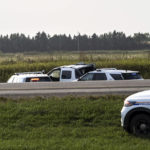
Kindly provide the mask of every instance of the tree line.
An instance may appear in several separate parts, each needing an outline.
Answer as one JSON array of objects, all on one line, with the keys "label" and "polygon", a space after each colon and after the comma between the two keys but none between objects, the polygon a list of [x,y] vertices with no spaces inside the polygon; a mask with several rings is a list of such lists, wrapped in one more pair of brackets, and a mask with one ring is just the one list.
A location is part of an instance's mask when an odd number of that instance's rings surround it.
[{"label": "tree line", "polygon": [[0,51],[5,53],[7,52],[11,53],[20,52],[44,52],[65,51],[77,51],[98,50],[135,50],[146,49],[150,49],[150,34],[148,33],[136,33],[132,36],[126,36],[125,33],[121,32],[114,31],[112,32],[107,33],[99,35],[98,35],[94,33],[93,35],[89,36],[85,34],[83,35],[80,34],[72,36],[63,34],[50,36],[51,35],[44,33],[46,32],[38,32],[34,37],[26,36],[23,34],[16,33],[14,34],[8,35],[2,36],[4,35],[0,35]]}]

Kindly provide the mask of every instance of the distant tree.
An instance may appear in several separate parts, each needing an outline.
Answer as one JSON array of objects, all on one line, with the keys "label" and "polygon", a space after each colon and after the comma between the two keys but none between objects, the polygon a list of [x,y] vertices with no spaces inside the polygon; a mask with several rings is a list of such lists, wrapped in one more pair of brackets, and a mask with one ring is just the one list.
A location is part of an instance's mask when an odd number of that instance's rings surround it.
[{"label": "distant tree", "polygon": [[94,33],[91,37],[91,49],[96,50],[100,49],[99,48],[99,46],[100,40],[99,42],[99,37]]},{"label": "distant tree", "polygon": [[150,40],[150,34],[148,33],[135,33],[133,37],[136,43],[137,48],[140,49],[146,48],[150,45],[148,43]]},{"label": "distant tree", "polygon": [[26,36],[23,34],[15,33],[10,35],[10,36],[6,35],[4,36],[0,35],[0,51],[5,52],[12,52],[10,53],[19,52],[27,52],[31,51],[44,52],[52,52],[57,50],[57,51],[61,50],[62,51],[67,51],[74,50],[72,51],[78,50],[82,51],[87,50],[124,50],[145,49],[150,49],[150,34],[148,33],[136,33],[132,36],[127,36],[122,32],[118,32],[114,30],[113,32],[106,33],[99,35],[98,36],[95,32],[93,35],[89,36],[85,34],[83,35],[79,34],[72,37],[71,35],[64,35],[66,34],[58,35],[56,34],[52,36],[49,35],[44,32],[39,32],[33,37]]},{"label": "distant tree", "polygon": [[39,33],[41,32],[38,32],[35,37],[35,41],[34,39],[35,43],[34,41],[35,45],[35,50],[40,51],[38,52],[48,51],[49,49],[49,40],[47,34],[45,32]]}]

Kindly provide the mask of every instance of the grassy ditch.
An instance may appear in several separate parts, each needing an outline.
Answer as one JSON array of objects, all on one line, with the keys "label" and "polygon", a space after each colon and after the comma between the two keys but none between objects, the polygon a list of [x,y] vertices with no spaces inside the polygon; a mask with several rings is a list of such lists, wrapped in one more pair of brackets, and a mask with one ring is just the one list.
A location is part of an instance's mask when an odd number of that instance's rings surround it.
[{"label": "grassy ditch", "polygon": [[123,104],[124,96],[114,96],[92,97],[73,97],[69,97],[59,98],[54,97],[52,98],[42,98],[38,97],[33,99],[25,99],[13,100],[4,98],[0,98],[0,149],[5,150],[59,150],[107,150],[127,150],[125,149],[132,150],[143,150],[150,149],[150,139],[143,139],[132,136],[125,132],[120,125],[120,111]]}]

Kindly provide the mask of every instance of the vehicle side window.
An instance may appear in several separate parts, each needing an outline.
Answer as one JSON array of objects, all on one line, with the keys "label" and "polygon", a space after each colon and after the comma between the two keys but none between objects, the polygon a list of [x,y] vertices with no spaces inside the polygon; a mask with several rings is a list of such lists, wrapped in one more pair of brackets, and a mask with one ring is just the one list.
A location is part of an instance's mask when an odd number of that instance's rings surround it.
[{"label": "vehicle side window", "polygon": [[141,79],[142,78],[139,73],[122,73],[122,77],[123,76],[125,80],[136,79]]},{"label": "vehicle side window", "polygon": [[92,65],[92,66],[80,68],[79,70],[82,75],[83,75],[89,72],[90,71],[91,71],[95,70],[95,66]]},{"label": "vehicle side window", "polygon": [[84,75],[86,72],[85,68],[80,68],[82,69],[79,69],[82,75]]},{"label": "vehicle side window", "polygon": [[83,75],[79,72],[80,71],[76,69],[75,72],[75,78],[77,79],[81,77]]},{"label": "vehicle side window", "polygon": [[25,79],[27,80],[24,82],[46,82],[50,81],[50,78],[48,77],[30,77]]},{"label": "vehicle side window", "polygon": [[53,70],[49,75],[53,82],[54,81],[59,81],[60,79],[60,69],[56,69],[58,70]]},{"label": "vehicle side window", "polygon": [[104,73],[95,73],[94,76],[93,80],[107,80],[106,74]]},{"label": "vehicle side window", "polygon": [[93,73],[88,73],[79,80],[82,81],[93,80]]},{"label": "vehicle side window", "polygon": [[123,79],[121,75],[122,74],[110,74],[114,80],[123,80]]},{"label": "vehicle side window", "polygon": [[31,78],[26,78],[25,82],[30,82]]},{"label": "vehicle side window", "polygon": [[71,79],[71,75],[72,71],[62,71],[62,73],[61,78],[64,79]]},{"label": "vehicle side window", "polygon": [[39,79],[41,80],[38,82],[44,82],[51,81],[49,77],[40,77]]}]

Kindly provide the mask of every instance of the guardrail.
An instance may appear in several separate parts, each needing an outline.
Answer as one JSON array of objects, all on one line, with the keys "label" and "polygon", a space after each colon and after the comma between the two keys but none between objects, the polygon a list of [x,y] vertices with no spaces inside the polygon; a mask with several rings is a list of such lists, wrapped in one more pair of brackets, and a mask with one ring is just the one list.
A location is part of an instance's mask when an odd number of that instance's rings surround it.
[{"label": "guardrail", "polygon": [[57,96],[76,95],[96,95],[119,94],[128,95],[139,91],[146,90],[150,89],[150,80],[121,80],[119,81],[98,81],[78,82],[51,82],[31,83],[0,83],[0,96],[3,97],[14,97],[33,96]]}]

